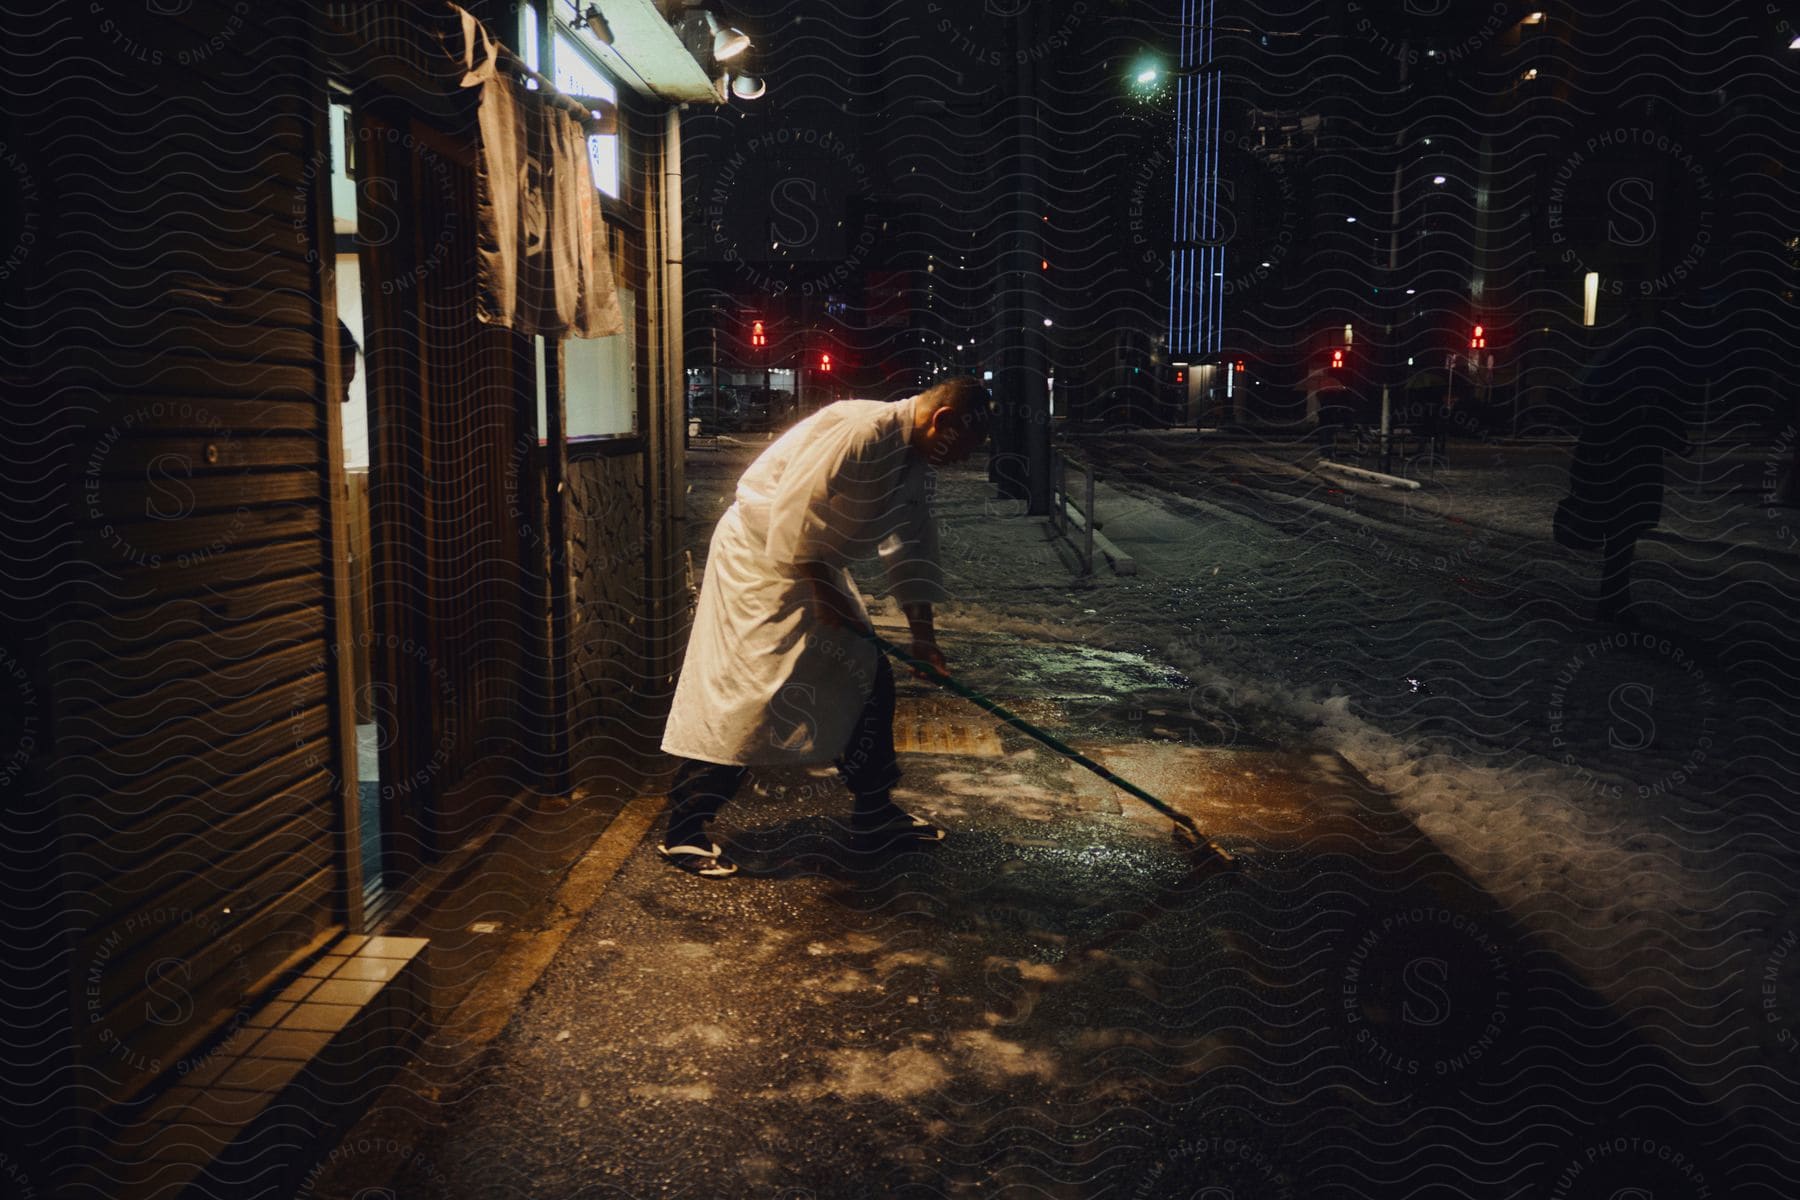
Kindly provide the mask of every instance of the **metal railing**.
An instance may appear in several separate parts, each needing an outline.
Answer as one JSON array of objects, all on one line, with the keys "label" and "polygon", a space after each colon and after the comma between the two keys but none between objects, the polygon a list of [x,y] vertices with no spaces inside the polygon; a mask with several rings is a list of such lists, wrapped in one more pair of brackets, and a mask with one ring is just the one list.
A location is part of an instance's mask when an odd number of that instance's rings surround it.
[{"label": "metal railing", "polygon": [[[1092,575],[1094,568],[1094,533],[1097,526],[1094,509],[1096,476],[1092,464],[1077,461],[1059,452],[1054,459],[1051,516],[1052,523],[1060,534],[1070,537],[1071,543],[1079,546],[1083,575]],[[1083,498],[1076,508],[1082,519],[1082,539],[1078,544],[1070,534],[1069,508],[1071,504],[1067,481],[1068,468],[1072,466],[1083,476]]]}]

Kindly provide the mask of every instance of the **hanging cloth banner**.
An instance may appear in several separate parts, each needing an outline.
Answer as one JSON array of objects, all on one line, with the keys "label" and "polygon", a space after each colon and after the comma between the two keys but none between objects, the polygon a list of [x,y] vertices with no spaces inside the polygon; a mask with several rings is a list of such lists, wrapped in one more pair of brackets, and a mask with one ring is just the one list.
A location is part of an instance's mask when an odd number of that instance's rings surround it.
[{"label": "hanging cloth banner", "polygon": [[623,332],[623,321],[598,210],[583,128],[571,115],[521,86],[500,61],[501,48],[474,16],[457,7],[463,34],[461,87],[479,87],[476,220],[477,318],[485,323],[510,328],[524,336],[595,338]]}]

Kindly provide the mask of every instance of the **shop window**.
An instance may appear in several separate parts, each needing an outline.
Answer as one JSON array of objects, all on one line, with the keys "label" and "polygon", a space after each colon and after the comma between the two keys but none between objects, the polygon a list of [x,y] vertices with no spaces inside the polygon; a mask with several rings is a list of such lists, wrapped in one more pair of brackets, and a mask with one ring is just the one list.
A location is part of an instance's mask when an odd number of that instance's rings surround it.
[{"label": "shop window", "polygon": [[568,339],[564,344],[565,393],[568,437],[572,438],[635,434],[637,413],[635,375],[635,293],[620,288],[619,297],[624,323],[624,332],[614,336],[590,339]]},{"label": "shop window", "polygon": [[[635,293],[622,288],[618,293],[626,331],[618,335],[592,339],[569,338],[562,343],[567,439],[626,436],[637,433],[637,414],[634,353]],[[544,442],[548,427],[545,361],[549,347],[540,336],[535,340],[539,442]]]}]

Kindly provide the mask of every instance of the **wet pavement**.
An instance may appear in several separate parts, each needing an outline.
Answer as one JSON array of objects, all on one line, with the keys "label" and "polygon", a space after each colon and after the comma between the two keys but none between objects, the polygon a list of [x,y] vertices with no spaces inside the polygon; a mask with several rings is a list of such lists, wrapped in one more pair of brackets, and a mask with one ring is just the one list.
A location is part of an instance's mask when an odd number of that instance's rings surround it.
[{"label": "wet pavement", "polygon": [[[758,771],[718,824],[744,870],[723,882],[683,876],[654,855],[653,797],[628,804],[586,884],[547,903],[563,940],[536,950],[529,926],[512,935],[518,957],[546,967],[522,999],[469,994],[480,1025],[504,1028],[489,1045],[457,1034],[409,1079],[409,1107],[384,1098],[310,1195],[351,1197],[385,1183],[397,1197],[1207,1197],[1691,1197],[1787,1194],[1757,1125],[1729,1121],[1695,1097],[1677,1068],[1569,970],[1557,935],[1521,928],[1377,788],[1286,720],[1181,676],[1155,644],[1086,645],[1079,615],[1002,631],[965,616],[945,636],[958,676],[1189,814],[1241,858],[1236,874],[1198,873],[1167,819],[989,716],[902,673],[896,735],[907,775],[897,798],[950,829],[945,843],[880,862],[861,861],[844,844],[848,798],[830,770]],[[951,506],[944,536],[961,593],[983,594],[993,537],[1039,567],[997,593],[1080,615],[1107,583],[1077,579],[1048,534]],[[690,463],[690,527],[702,538],[748,452]]]},{"label": "wet pavement", "polygon": [[896,798],[949,827],[944,844],[868,863],[846,849],[844,791],[828,770],[759,771],[717,828],[744,867],[738,878],[710,882],[673,872],[642,840],[578,924],[434,1131],[413,1147],[392,1186],[397,1196],[833,1197],[1727,1196],[1767,1179],[1749,1141],[1693,1097],[1669,1064],[1565,969],[1552,944],[1514,924],[1386,800],[1335,754],[1252,744],[1160,699],[1184,685],[1123,654],[1091,696],[1056,684],[1094,676],[1091,654],[992,637],[961,639],[968,678],[1008,703],[1008,679],[1027,718],[1043,721],[1191,816],[1245,861],[1239,873],[1198,877],[1166,819],[993,719],[906,679],[897,723],[907,777]]}]

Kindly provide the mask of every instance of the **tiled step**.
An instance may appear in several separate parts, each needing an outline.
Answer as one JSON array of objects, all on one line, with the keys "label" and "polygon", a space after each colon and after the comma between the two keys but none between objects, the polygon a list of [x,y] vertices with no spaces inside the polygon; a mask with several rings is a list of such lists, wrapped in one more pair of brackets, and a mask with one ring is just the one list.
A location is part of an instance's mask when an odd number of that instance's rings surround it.
[{"label": "tiled step", "polygon": [[366,1102],[392,1075],[434,1019],[426,939],[354,936],[340,938],[192,1071],[151,1105],[147,1116],[122,1137],[106,1195],[174,1200],[183,1197],[286,1197],[298,1189],[312,1160],[354,1121]]}]

